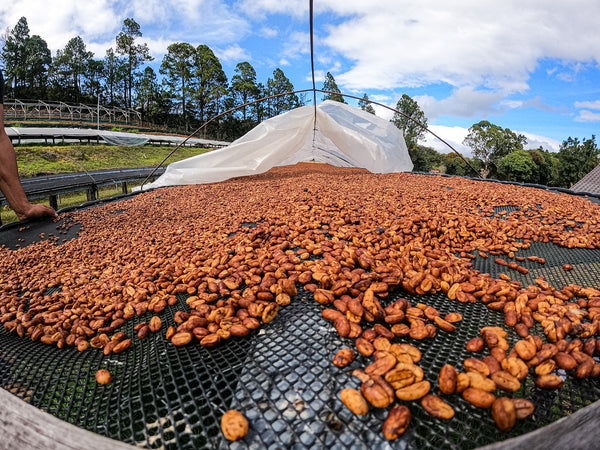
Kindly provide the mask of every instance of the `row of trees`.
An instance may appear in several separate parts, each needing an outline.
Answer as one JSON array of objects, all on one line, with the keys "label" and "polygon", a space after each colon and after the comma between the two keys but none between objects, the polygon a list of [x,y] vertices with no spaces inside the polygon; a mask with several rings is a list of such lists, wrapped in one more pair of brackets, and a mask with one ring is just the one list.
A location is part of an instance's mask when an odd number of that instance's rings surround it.
[{"label": "row of trees", "polygon": [[562,143],[559,152],[555,153],[542,148],[525,150],[526,137],[522,135],[484,120],[472,125],[462,144],[470,147],[473,156],[464,160],[455,153],[441,154],[431,148],[419,145],[418,141],[424,137],[425,129],[420,124],[427,126],[427,119],[415,100],[404,94],[396,105],[396,109],[404,114],[395,114],[392,120],[403,132],[415,171],[425,171],[438,170],[450,174],[469,176],[479,175],[484,178],[491,177],[496,179],[569,188],[600,163],[600,151],[596,144],[594,135],[589,139],[580,140],[570,137]]},{"label": "row of trees", "polygon": [[[542,148],[525,150],[526,137],[522,135],[484,120],[471,126],[463,144],[471,148],[472,158],[463,158],[455,153],[442,154],[431,148],[418,144],[425,136],[428,120],[416,101],[404,93],[397,103],[394,114],[391,120],[403,133],[415,171],[426,172],[435,170],[452,175],[489,177],[502,180],[569,188],[598,165],[600,161],[600,151],[596,144],[594,135],[589,139],[580,140],[570,137],[562,143],[559,152],[555,153]],[[344,101],[333,76],[328,72],[323,89],[331,92],[327,97],[333,100]],[[365,93],[358,107],[375,115],[375,111],[369,101],[368,97]]]},{"label": "row of trees", "polygon": [[[0,56],[5,65],[6,93],[17,99],[42,99],[94,104],[99,100],[103,105],[135,108],[141,111],[143,120],[189,131],[224,111],[241,106],[236,112],[225,115],[207,127],[207,136],[225,140],[234,140],[264,120],[306,103],[304,96],[289,94],[295,87],[279,67],[264,84],[257,81],[256,71],[249,62],[239,62],[229,81],[219,60],[207,45],[196,46],[183,42],[173,43],[168,48],[159,68],[160,80],[152,67],[144,64],[153,60],[147,45],[139,40],[143,34],[134,19],[125,19],[121,30],[115,38],[115,47],[109,49],[103,59],[96,59],[79,36],[73,37],[53,58],[46,42],[38,35],[30,36],[26,18],[22,17],[15,26],[2,36],[4,42]],[[564,141],[558,153],[552,153],[544,149],[524,150],[525,137],[487,121],[482,121],[473,125],[463,143],[472,149],[472,158],[463,159],[454,153],[441,154],[418,143],[424,137],[427,118],[415,100],[403,94],[396,104],[397,111],[390,121],[403,132],[416,171],[438,170],[451,174],[488,177],[555,186],[570,187],[599,163],[599,152],[594,136],[581,142],[571,137]],[[324,99],[345,102],[332,74],[328,72],[323,83]],[[358,106],[372,115],[376,112],[365,93]],[[247,105],[257,99],[266,97],[271,99]]]},{"label": "row of trees", "polygon": [[[219,60],[207,45],[196,46],[183,42],[173,43],[168,48],[159,68],[161,79],[152,67],[145,64],[153,60],[146,43],[140,42],[142,34],[139,24],[133,19],[125,19],[121,30],[115,38],[115,46],[107,51],[104,59],[95,58],[80,36],[72,37],[64,48],[52,55],[45,40],[37,35],[31,36],[26,18],[22,17],[15,26],[4,34],[0,58],[4,61],[7,97],[94,104],[99,101],[104,105],[140,109],[144,121],[164,124],[171,127],[188,130],[225,111],[260,98],[286,93],[294,90],[294,86],[281,69],[277,67],[265,84],[258,82],[255,69],[247,61],[237,64],[234,75],[229,81]],[[220,139],[234,139],[263,120],[304,104],[303,97],[290,94],[252,105],[211,124],[207,134]]]}]

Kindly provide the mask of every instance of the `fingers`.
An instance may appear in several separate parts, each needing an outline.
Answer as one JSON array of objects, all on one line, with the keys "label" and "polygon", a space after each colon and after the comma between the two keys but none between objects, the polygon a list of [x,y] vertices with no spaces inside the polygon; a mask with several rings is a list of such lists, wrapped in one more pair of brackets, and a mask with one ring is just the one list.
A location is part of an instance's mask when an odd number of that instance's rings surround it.
[{"label": "fingers", "polygon": [[19,220],[30,219],[35,218],[48,217],[57,218],[58,216],[55,210],[48,206],[41,204],[32,204],[28,210],[23,215],[19,215]]}]

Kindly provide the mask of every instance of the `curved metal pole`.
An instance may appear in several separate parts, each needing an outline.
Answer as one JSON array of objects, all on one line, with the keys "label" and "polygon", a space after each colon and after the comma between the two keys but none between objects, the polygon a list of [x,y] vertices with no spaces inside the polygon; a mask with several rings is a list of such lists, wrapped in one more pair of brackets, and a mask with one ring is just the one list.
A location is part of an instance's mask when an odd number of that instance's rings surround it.
[{"label": "curved metal pole", "polygon": [[313,9],[313,0],[310,0],[309,5],[309,11],[310,43],[310,49],[311,65],[312,87],[313,93],[314,115],[314,127],[316,130],[316,116],[317,115],[316,108],[317,103],[316,96],[315,72],[314,65],[314,46]]}]

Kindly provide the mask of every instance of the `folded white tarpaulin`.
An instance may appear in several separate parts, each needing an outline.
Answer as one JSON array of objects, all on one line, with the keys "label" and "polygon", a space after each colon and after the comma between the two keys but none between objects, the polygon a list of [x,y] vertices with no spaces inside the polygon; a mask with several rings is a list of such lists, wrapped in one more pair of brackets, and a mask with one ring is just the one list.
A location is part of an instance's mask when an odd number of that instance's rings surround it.
[{"label": "folded white tarpaulin", "polygon": [[311,105],[301,107],[264,121],[227,147],[170,164],[163,175],[154,182],[143,186],[149,188],[174,185],[212,183],[235,177],[263,173],[275,166],[290,165],[307,161],[326,163],[336,166],[364,168],[374,173],[385,173],[411,171],[413,166],[401,131],[388,121],[354,107],[335,101],[325,101],[317,106],[315,119],[315,108]]}]

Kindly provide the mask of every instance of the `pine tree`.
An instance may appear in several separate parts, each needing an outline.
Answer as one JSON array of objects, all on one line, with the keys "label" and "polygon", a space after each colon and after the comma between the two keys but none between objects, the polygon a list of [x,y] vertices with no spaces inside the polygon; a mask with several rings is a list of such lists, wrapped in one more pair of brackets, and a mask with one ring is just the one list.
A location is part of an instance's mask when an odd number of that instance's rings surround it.
[{"label": "pine tree", "polygon": [[323,91],[331,92],[324,95],[323,100],[331,100],[340,102],[345,104],[344,98],[341,94],[341,92],[338,87],[333,76],[330,72],[327,72],[325,80],[323,84]]},{"label": "pine tree", "polygon": [[376,115],[375,109],[369,101],[369,99],[366,93],[365,93],[362,98],[363,99],[359,100],[358,105],[362,110],[372,114]]}]

